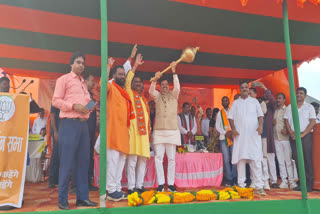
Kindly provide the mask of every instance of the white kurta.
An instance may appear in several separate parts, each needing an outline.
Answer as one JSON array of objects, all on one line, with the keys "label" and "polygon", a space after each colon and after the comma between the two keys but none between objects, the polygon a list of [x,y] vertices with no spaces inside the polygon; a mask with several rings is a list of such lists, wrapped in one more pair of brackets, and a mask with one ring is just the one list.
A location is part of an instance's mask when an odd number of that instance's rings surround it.
[{"label": "white kurta", "polygon": [[249,97],[245,99],[239,98],[238,100],[234,101],[227,119],[233,119],[235,128],[239,134],[234,140],[233,149],[232,160],[232,164],[237,164],[239,160],[249,160],[262,161],[262,148],[261,137],[257,131],[259,124],[258,117],[263,117],[263,113],[259,103],[257,99]]}]

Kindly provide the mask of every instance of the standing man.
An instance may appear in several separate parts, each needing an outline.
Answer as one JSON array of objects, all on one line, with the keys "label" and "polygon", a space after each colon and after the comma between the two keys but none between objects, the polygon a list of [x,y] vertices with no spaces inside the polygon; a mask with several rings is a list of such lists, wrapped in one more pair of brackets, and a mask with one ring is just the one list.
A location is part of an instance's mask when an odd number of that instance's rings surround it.
[{"label": "standing man", "polygon": [[127,166],[128,180],[128,194],[138,191],[140,193],[146,191],[143,186],[146,169],[146,164],[147,158],[150,158],[150,147],[149,143],[151,127],[150,119],[149,115],[150,111],[147,99],[143,95],[144,86],[142,78],[138,76],[135,72],[138,66],[143,64],[143,58],[141,54],[137,54],[136,61],[132,69],[128,73],[126,80],[125,88],[129,95],[132,103],[135,116],[135,118],[131,121],[129,129],[130,143],[130,150],[128,158]]},{"label": "standing man", "polygon": [[40,112],[38,118],[35,119],[33,124],[32,131],[33,134],[40,134],[41,129],[46,127],[47,122],[47,118],[44,117],[44,109],[42,108],[41,107]]},{"label": "standing man", "polygon": [[222,99],[222,104],[223,108],[221,109],[217,115],[216,122],[216,129],[220,134],[219,139],[221,150],[223,154],[223,158],[225,173],[226,182],[225,186],[229,187],[235,184],[237,184],[237,169],[235,164],[231,164],[230,157],[232,157],[233,145],[231,128],[229,124],[228,118],[229,112],[229,106],[230,102],[228,97],[224,96]]},{"label": "standing man", "polygon": [[316,122],[317,124],[320,123],[319,108],[319,103],[313,102],[310,104],[314,107],[316,114]]},{"label": "standing man", "polygon": [[230,111],[228,117],[232,131],[234,145],[233,149],[232,160],[232,164],[237,164],[238,180],[238,184],[241,188],[245,187],[246,175],[246,163],[249,163],[251,169],[254,182],[255,188],[257,188],[257,194],[266,195],[265,191],[263,189],[262,171],[261,167],[262,155],[261,134],[263,130],[263,114],[259,102],[255,99],[249,96],[249,87],[248,82],[240,82],[240,91],[241,95],[233,104]]},{"label": "standing man", "polygon": [[[304,87],[300,87],[296,90],[297,104],[300,124],[301,140],[302,142],[304,161],[306,178],[307,190],[309,192],[313,191],[312,190],[314,178],[313,163],[312,154],[313,134],[312,134],[315,123],[316,117],[314,107],[310,104],[309,104],[304,101],[307,95],[307,91]],[[287,108],[284,116],[286,125],[289,132],[290,138],[290,142],[293,154],[293,158],[297,164],[298,163],[297,154],[295,133],[292,114],[291,107],[291,103]],[[301,191],[300,185],[299,187],[294,188],[295,191]],[[297,166],[299,172],[299,163]]]},{"label": "standing man", "polygon": [[[126,198],[126,194],[121,191],[122,188],[121,183],[122,175],[125,163],[126,157],[129,153],[130,149],[129,140],[129,128],[131,123],[130,121],[135,118],[135,116],[131,100],[129,95],[125,89],[125,83],[126,77],[124,67],[117,65],[112,70],[114,80],[108,84],[107,89],[107,163],[107,185],[106,187],[108,200],[118,201]],[[108,58],[108,74],[109,76],[110,68],[114,62],[113,58]]]},{"label": "standing man", "polygon": [[176,146],[181,145],[181,141],[177,115],[178,99],[180,91],[180,86],[178,77],[176,73],[176,62],[171,63],[173,75],[173,81],[174,87],[172,91],[169,90],[169,84],[168,80],[164,79],[160,79],[160,94],[156,89],[156,85],[157,81],[162,75],[159,71],[155,75],[155,81],[152,82],[149,91],[150,96],[155,100],[156,106],[156,118],[154,127],[153,138],[153,142],[155,153],[155,164],[157,175],[158,185],[157,191],[161,192],[164,191],[164,187],[165,181],[164,177],[163,162],[164,153],[166,153],[168,160],[168,174],[167,172],[168,190],[171,191],[176,191],[176,188],[174,187],[175,171],[175,162]]},{"label": "standing man", "polygon": [[205,143],[207,146],[210,142],[210,136],[209,129],[210,121],[212,117],[212,110],[211,108],[207,108],[206,111],[206,118],[203,118],[201,124],[201,132],[205,139]]},{"label": "standing man", "polygon": [[59,117],[60,111],[59,109],[51,105],[50,115],[51,121],[50,131],[51,133],[53,145],[52,153],[50,161],[49,176],[49,183],[48,187],[51,188],[55,188],[56,185],[58,185],[59,177],[59,153],[58,138],[59,140],[58,134],[60,119]]},{"label": "standing man", "polygon": [[76,206],[97,206],[97,203],[94,203],[89,200],[88,179],[88,173],[90,158],[89,146],[90,142],[87,121],[89,117],[89,110],[85,107],[91,100],[87,87],[81,75],[85,67],[85,57],[81,52],[77,52],[71,56],[70,62],[71,72],[62,76],[57,80],[52,103],[56,107],[60,110],[60,116],[61,120],[59,130],[59,155],[60,159],[59,176],[59,209],[70,209],[68,202],[68,193],[70,172],[74,162],[75,162],[75,169],[77,172],[77,197]]},{"label": "standing man", "polygon": [[183,110],[178,116],[178,122],[179,128],[181,135],[181,145],[188,144],[190,145],[195,143],[194,135],[196,134],[197,130],[197,124],[194,116],[191,115],[190,110],[191,107],[189,103],[184,103],[183,106]]},{"label": "standing man", "polygon": [[280,188],[289,188],[288,179],[290,183],[290,188],[294,188],[297,187],[293,174],[292,156],[292,152],[289,140],[289,134],[286,127],[284,116],[286,111],[285,100],[285,95],[282,93],[278,93],[276,97],[277,108],[275,112],[273,121],[274,129],[273,128],[275,143],[276,153],[279,165],[281,180]]},{"label": "standing man", "polygon": [[[93,175],[94,165],[94,161],[93,157],[94,153],[94,147],[96,140],[96,131],[97,117],[97,113],[95,107],[94,107],[89,116],[89,118],[87,122],[88,123],[88,127],[90,140],[90,161],[88,175],[88,179],[89,191],[96,191],[99,189],[98,188],[92,185]],[[84,74],[84,81],[88,89],[88,91],[90,95],[91,100],[94,100],[93,97],[92,91],[95,86],[95,81],[94,76],[90,73],[89,72]]]}]

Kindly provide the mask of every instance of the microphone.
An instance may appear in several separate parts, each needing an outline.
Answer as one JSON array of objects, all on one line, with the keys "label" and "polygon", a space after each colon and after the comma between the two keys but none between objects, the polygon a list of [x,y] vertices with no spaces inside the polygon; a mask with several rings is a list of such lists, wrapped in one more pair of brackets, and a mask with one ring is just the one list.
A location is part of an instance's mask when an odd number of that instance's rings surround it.
[{"label": "microphone", "polygon": [[23,80],[18,87],[15,88],[10,86],[10,88],[17,89],[19,89],[26,81],[26,79],[23,79]]},{"label": "microphone", "polygon": [[25,91],[28,86],[34,83],[34,80],[31,80],[26,86],[23,90],[22,88],[22,91],[20,93]]}]

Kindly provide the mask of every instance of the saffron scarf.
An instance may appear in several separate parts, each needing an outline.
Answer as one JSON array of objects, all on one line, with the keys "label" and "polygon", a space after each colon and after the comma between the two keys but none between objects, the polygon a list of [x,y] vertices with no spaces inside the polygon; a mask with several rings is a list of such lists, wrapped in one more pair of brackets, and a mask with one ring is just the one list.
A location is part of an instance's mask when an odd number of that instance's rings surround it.
[{"label": "saffron scarf", "polygon": [[[221,118],[223,127],[225,131],[230,131],[230,128],[229,121],[228,121],[226,113],[224,109],[221,109],[220,114],[221,112]],[[225,136],[225,141],[227,146],[230,147],[233,143],[233,141]]]},{"label": "saffron scarf", "polygon": [[134,111],[130,97],[128,93],[117,84],[116,85],[115,81],[112,81],[112,84],[118,89],[122,96],[126,99],[127,103],[127,119],[128,117],[127,123],[128,128],[130,125],[130,120],[134,119],[135,117]]},{"label": "saffron scarf", "polygon": [[[146,134],[150,133],[151,129],[150,117],[149,119],[148,128],[147,127],[145,120],[145,116],[142,104],[140,98],[140,96],[136,91],[132,90],[133,91],[135,108],[137,117],[136,119],[137,119],[138,130],[140,135],[146,135]],[[147,99],[142,95],[141,97],[147,109],[148,115],[150,115],[150,111]],[[147,129],[149,132],[147,133]]]}]

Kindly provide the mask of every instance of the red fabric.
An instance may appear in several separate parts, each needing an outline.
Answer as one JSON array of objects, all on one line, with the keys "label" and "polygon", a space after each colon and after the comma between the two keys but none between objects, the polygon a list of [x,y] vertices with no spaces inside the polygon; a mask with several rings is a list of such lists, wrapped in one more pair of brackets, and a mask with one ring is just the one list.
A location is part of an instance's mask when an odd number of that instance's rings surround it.
[{"label": "red fabric", "polygon": [[112,81],[112,84],[118,89],[121,94],[127,101],[127,105],[128,113],[127,111],[128,119],[128,124],[128,128],[130,125],[130,120],[134,119],[135,117],[133,106],[130,98],[129,94],[117,84],[116,85],[115,81]]}]

